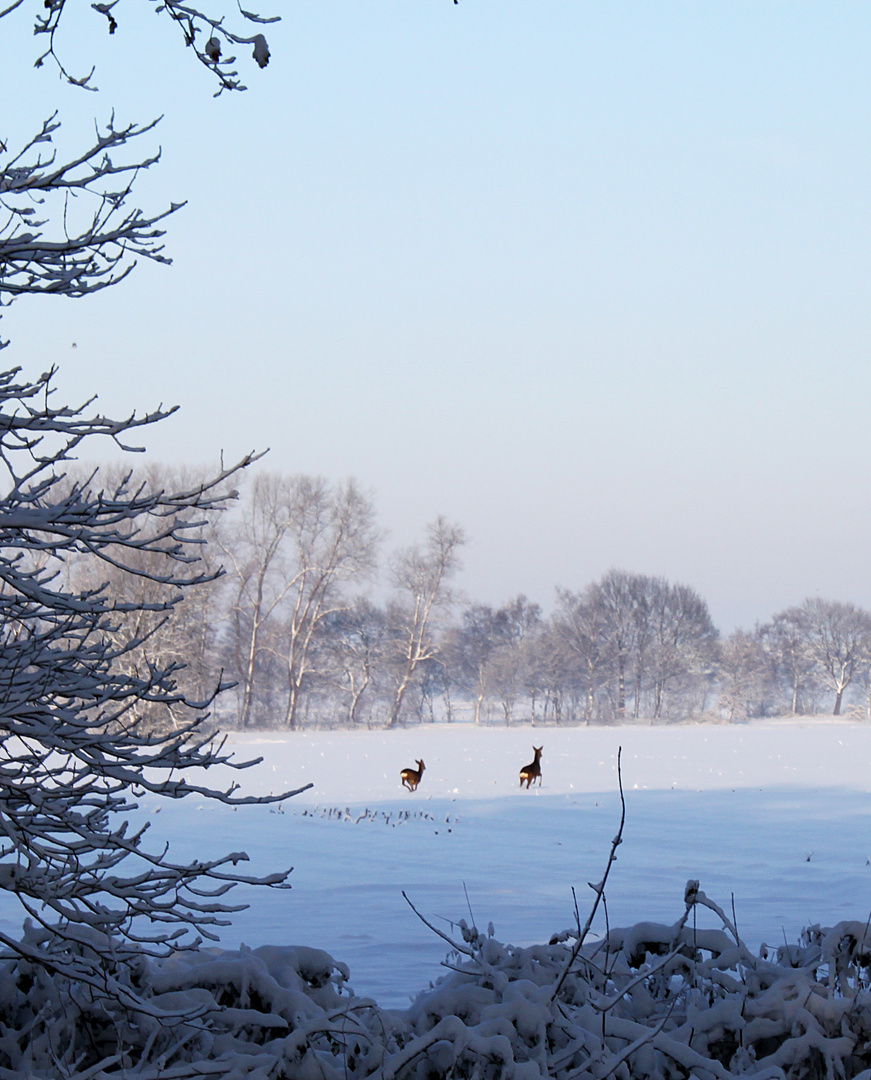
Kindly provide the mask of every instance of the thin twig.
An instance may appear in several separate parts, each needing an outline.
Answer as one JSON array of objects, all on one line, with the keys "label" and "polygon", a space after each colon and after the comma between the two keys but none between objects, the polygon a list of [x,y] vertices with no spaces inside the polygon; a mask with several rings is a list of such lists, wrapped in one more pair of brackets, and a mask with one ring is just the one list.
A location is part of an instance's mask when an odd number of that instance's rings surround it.
[{"label": "thin twig", "polygon": [[618,786],[621,805],[621,815],[618,831],[613,840],[606,867],[601,881],[595,885],[589,883],[595,894],[595,898],[589,915],[576,943],[573,947],[567,962],[550,996],[551,1002],[557,997],[580,952],[602,899],[610,871],[616,859],[616,851],[622,841],[626,815],[626,808],[622,780],[622,747],[618,747],[617,760]]},{"label": "thin twig", "polygon": [[454,949],[472,958],[475,956],[474,950],[464,946],[455,941],[448,935],[443,932],[436,927],[421,914],[409,898],[404,889],[401,894],[418,918],[431,930],[438,936],[448,943]]},{"label": "thin twig", "polygon": [[463,882],[463,888],[466,901],[471,921],[471,925],[473,929],[477,929],[475,918],[472,909],[467,887],[465,882]]}]

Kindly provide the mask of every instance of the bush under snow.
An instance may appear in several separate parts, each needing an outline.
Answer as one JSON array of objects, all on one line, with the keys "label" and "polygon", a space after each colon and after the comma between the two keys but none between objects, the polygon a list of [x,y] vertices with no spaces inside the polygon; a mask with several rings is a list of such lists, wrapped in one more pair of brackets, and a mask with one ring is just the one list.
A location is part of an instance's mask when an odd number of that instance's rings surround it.
[{"label": "bush under snow", "polygon": [[[0,975],[0,1077],[105,1077],[122,1075],[167,1080],[195,1077],[319,1080],[467,1078],[501,1080],[639,1078],[837,1078],[871,1080],[871,933],[867,922],[842,922],[831,928],[809,927],[796,944],[750,953],[727,915],[690,881],[681,918],[673,925],[644,922],[583,942],[580,927],[556,934],[549,944],[517,949],[462,922],[445,964],[449,972],[402,1010],[385,1010],[348,989],[348,969],[321,950],[289,946],[234,950],[188,950],[163,959],[144,956],[139,968],[124,969],[139,1004],[131,1011],[93,987],[72,983],[20,958],[7,960]],[[28,927],[29,946],[39,948],[41,931]],[[716,927],[699,925],[714,912]]]}]

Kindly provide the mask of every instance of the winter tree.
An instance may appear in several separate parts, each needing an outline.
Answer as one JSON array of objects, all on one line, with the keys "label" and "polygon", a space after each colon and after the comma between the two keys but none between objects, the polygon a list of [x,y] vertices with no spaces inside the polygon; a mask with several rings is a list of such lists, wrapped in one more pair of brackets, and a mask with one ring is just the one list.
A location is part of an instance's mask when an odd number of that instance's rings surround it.
[{"label": "winter tree", "polygon": [[235,674],[238,681],[239,702],[237,722],[242,729],[253,722],[258,677],[263,660],[270,650],[264,639],[271,618],[283,599],[288,586],[282,563],[282,550],[289,514],[282,477],[275,474],[258,474],[251,483],[241,514],[220,536],[219,541],[229,568],[233,597],[231,609],[231,636]]},{"label": "winter tree", "polygon": [[[233,10],[234,21],[228,22],[220,4],[194,6],[186,0],[163,0],[158,8],[152,8],[168,25],[174,24],[180,40],[217,79],[219,90],[245,90],[234,67],[237,62],[235,57],[225,55],[224,49],[250,48],[252,61],[260,68],[266,67],[270,58],[268,43],[260,27],[280,20],[278,16],[267,17],[238,7]],[[7,5],[0,13],[2,19],[18,9],[33,10],[33,32],[39,43],[35,64],[36,68],[50,63],[64,80],[75,86],[94,90],[94,68],[87,72],[73,71],[59,47],[60,30],[76,18],[80,32],[115,34],[118,24],[117,2],[90,5],[96,15],[82,17],[78,8],[66,0],[55,0],[37,5],[33,0],[7,0]],[[76,14],[70,15],[67,8],[72,8]],[[251,32],[243,32],[246,23]]]},{"label": "winter tree", "polygon": [[318,477],[261,473],[253,479],[242,513],[221,539],[234,589],[232,625],[236,669],[240,684],[239,725],[245,728],[255,721],[258,684],[262,685],[265,664],[274,679],[281,667],[287,689],[281,716],[260,717],[294,728],[298,721],[304,687],[312,672],[317,637],[331,614],[352,607],[356,599],[347,589],[354,581],[364,582],[373,569],[379,540],[371,499],[351,480],[335,486]]},{"label": "winter tree", "polygon": [[474,707],[474,723],[480,723],[482,710],[492,690],[493,672],[493,658],[502,638],[503,622],[489,604],[472,603],[462,614],[460,624],[448,637],[446,644],[447,659],[454,679],[461,691],[471,697]]},{"label": "winter tree", "polygon": [[766,649],[764,640],[759,632],[752,633],[736,630],[724,641],[720,650],[718,673],[720,709],[724,711],[729,721],[764,715],[777,696],[775,692],[776,675],[770,656]]},{"label": "winter tree", "polygon": [[374,525],[375,516],[372,501],[352,479],[334,486],[320,478],[296,477],[294,512],[290,529],[292,578],[288,595],[287,616],[282,629],[284,666],[288,690],[283,724],[292,729],[298,723],[303,692],[309,677],[315,673],[315,646],[329,616],[352,607],[357,598],[348,592],[349,585],[364,583],[373,571],[380,537]]},{"label": "winter tree", "polygon": [[807,620],[809,652],[824,683],[834,695],[833,715],[840,715],[845,692],[855,678],[865,670],[871,662],[871,614],[853,604],[810,598],[802,604]]},{"label": "winter tree", "polygon": [[584,720],[588,723],[594,718],[598,694],[607,681],[609,670],[608,658],[604,645],[605,634],[604,615],[594,590],[589,588],[579,593],[561,588],[557,588],[557,601],[552,620],[552,631],[558,645],[560,657],[563,661],[558,676],[577,682]]},{"label": "winter tree", "polygon": [[[47,972],[76,1022],[73,1037],[52,1047],[58,1075],[100,1070],[100,1042],[91,1033],[91,1021],[112,1024],[120,1008],[169,1020],[138,991],[142,956],[195,947],[238,909],[225,895],[236,882],[257,882],[237,869],[244,853],[178,863],[164,844],[148,844],[148,827],[129,824],[141,793],[173,799],[193,795],[235,804],[254,801],[202,783],[202,769],[234,764],[209,734],[207,710],[220,685],[197,700],[179,687],[180,662],[149,653],[147,620],[170,615],[187,591],[210,580],[198,557],[205,521],[222,506],[239,465],[187,486],[167,489],[135,481],[127,472],[105,482],[99,475],[66,476],[87,443],[100,435],[129,451],[131,434],[168,416],[169,409],[115,420],[98,413],[92,399],[74,407],[53,400],[53,369],[32,380],[13,368],[0,374],[0,683],[0,886],[16,895],[33,922],[21,940],[0,931],[6,958],[20,958],[22,981]],[[135,175],[154,164],[158,155],[137,152],[138,140],[155,125],[103,123],[89,143],[60,159],[52,146],[59,124],[56,114],[45,119],[21,146],[0,141],[0,307],[28,294],[77,298],[120,282],[141,257],[165,262],[162,222],[177,206],[149,215],[131,205]],[[221,18],[170,0],[158,10],[182,30],[186,42],[224,89],[241,89],[231,58],[222,58],[222,44],[246,41]],[[52,63],[67,82],[93,90],[92,72],[72,72],[59,52],[59,28],[70,19],[67,0],[50,0],[34,8],[34,28],[42,47],[36,65]],[[83,556],[106,568],[102,580],[76,586],[67,569]],[[154,707],[187,715],[174,729],[154,730],[140,721]],[[116,24],[115,3],[92,5],[95,19],[111,34]],[[248,36],[256,64],[265,65],[269,50],[260,32]],[[10,0],[0,11],[5,27],[31,0]],[[33,1035],[4,1028],[4,1060],[12,1059],[12,1043]],[[116,587],[118,577],[157,585],[157,590]],[[279,873],[259,881],[281,887],[287,874]],[[261,23],[259,16],[241,13],[242,21]],[[25,90],[6,87],[6,101]],[[124,634],[141,616],[141,630]]]},{"label": "winter tree", "polygon": [[326,660],[325,671],[326,679],[344,702],[344,708],[338,712],[345,717],[349,726],[354,727],[365,718],[371,721],[373,706],[385,692],[384,666],[389,644],[390,633],[385,613],[365,598],[360,598],[352,607],[336,609],[325,618],[321,647]]},{"label": "winter tree", "polygon": [[398,725],[407,693],[426,663],[437,654],[437,645],[433,633],[437,616],[450,606],[454,598],[449,585],[451,578],[459,568],[459,550],[465,541],[463,530],[440,516],[427,527],[424,545],[414,545],[396,554],[391,564],[391,577],[395,592],[395,600],[389,611],[394,647],[394,686],[388,721],[390,728]]},{"label": "winter tree", "polygon": [[803,604],[779,612],[759,633],[790,711],[796,713],[815,711],[820,695],[825,692],[833,694],[833,715],[840,715],[846,692],[855,681],[865,679],[871,665],[871,614],[855,605],[810,597]]},{"label": "winter tree", "polygon": [[714,676],[718,635],[704,601],[690,587],[668,583],[665,579],[613,570],[578,593],[559,589],[552,623],[553,632],[561,644],[571,675],[580,683],[584,718],[624,719],[631,696],[634,717],[646,712],[654,720],[670,711],[688,714],[702,699]]},{"label": "winter tree", "polygon": [[[221,622],[220,595],[223,582],[219,550],[213,540],[216,518],[210,514],[201,529],[189,535],[195,539],[202,581],[195,589],[186,591],[184,603],[164,608],[177,590],[163,581],[163,555],[148,551],[129,551],[125,566],[113,566],[88,552],[72,553],[64,565],[65,579],[78,590],[103,586],[130,610],[119,612],[110,636],[126,673],[141,675],[152,666],[177,665],[179,682],[186,696],[198,700],[208,699],[221,679],[221,665],[218,658],[218,632]],[[186,490],[211,481],[205,469],[191,470],[151,463],[132,472],[117,464],[100,468],[101,486],[114,489],[124,483],[132,490],[156,492]],[[186,710],[150,705],[141,709],[141,722],[158,726],[176,727]],[[90,479],[88,472],[77,466],[67,471],[67,484],[84,483]],[[137,523],[131,520],[125,528],[131,533]]]},{"label": "winter tree", "polygon": [[634,576],[620,570],[611,570],[591,588],[591,600],[599,609],[601,620],[602,644],[611,666],[616,718],[623,721],[626,714],[626,685],[632,668],[635,651],[635,619],[634,615],[635,599]]},{"label": "winter tree", "polygon": [[652,640],[650,665],[653,691],[652,719],[658,719],[666,713],[669,700],[683,699],[681,711],[688,713],[701,706],[711,685],[716,670],[719,634],[713,623],[706,603],[692,587],[657,579],[651,603]]},{"label": "winter tree", "polygon": [[574,660],[584,685],[584,717],[588,720],[592,719],[597,706],[610,718],[624,721],[631,700],[633,716],[637,717],[641,708],[642,692],[649,677],[647,649],[652,632],[649,623],[651,596],[657,587],[657,579],[612,568],[599,581],[589,584],[580,594],[558,589],[558,603],[555,615],[555,628]]},{"label": "winter tree", "polygon": [[789,711],[794,714],[814,711],[818,686],[818,677],[810,646],[809,612],[803,607],[793,607],[775,615],[771,621],[760,628],[759,634],[772,665],[782,692],[786,692]]},{"label": "winter tree", "polygon": [[[173,950],[213,935],[235,908],[223,898],[234,882],[251,880],[234,867],[246,857],[240,853],[179,864],[162,845],[148,846],[147,826],[133,828],[127,823],[141,792],[177,800],[191,794],[233,803],[256,801],[202,785],[199,770],[229,761],[206,727],[209,698],[196,702],[178,689],[179,664],[150,662],[133,669],[124,661],[143,639],[117,636],[118,621],[143,614],[169,615],[186,591],[207,579],[199,567],[196,542],[206,515],[220,507],[235,469],[219,471],[212,479],[175,492],[136,484],[125,474],[107,488],[94,476],[68,483],[64,470],[86,440],[103,435],[126,449],[131,433],[164,417],[161,411],[116,422],[93,411],[90,402],[79,408],[52,404],[52,371],[31,382],[10,371],[0,376],[0,454],[4,475],[0,510],[0,886],[14,892],[40,932],[19,939],[0,931],[5,949],[79,986],[79,993],[147,1009],[135,991],[135,969],[142,952]],[[104,585],[70,586],[64,572],[68,561],[84,554],[103,563],[110,578],[119,570],[162,586],[160,596],[119,595]],[[156,706],[193,711],[175,730],[154,731],[139,724],[142,711]],[[263,880],[280,886],[284,873]]]},{"label": "winter tree", "polygon": [[[514,718],[514,709],[517,701],[530,691],[530,679],[532,672],[533,650],[542,626],[540,607],[521,594],[497,610],[500,633],[498,644],[491,661],[491,678],[492,686],[500,702],[505,723],[509,724]],[[532,694],[531,705],[534,709],[534,698]]]}]

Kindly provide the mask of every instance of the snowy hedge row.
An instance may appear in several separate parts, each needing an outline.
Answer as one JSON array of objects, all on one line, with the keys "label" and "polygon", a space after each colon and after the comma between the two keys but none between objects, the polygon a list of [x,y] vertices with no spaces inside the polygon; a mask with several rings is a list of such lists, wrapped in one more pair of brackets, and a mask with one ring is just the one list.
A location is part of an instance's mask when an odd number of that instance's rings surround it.
[{"label": "snowy hedge row", "polygon": [[[403,1011],[386,1010],[348,990],[348,970],[319,949],[270,947],[232,952],[202,948],[161,960],[145,959],[128,977],[148,1010],[129,1011],[94,985],[72,984],[20,959],[7,961],[0,976],[0,1077],[74,1077],[91,1080],[118,1075],[166,1080],[194,1077],[307,1080],[476,1078],[498,1080],[641,1078],[846,1078],[871,1080],[871,936],[867,922],[807,928],[798,944],[750,953],[726,915],[690,882],[684,915],[672,927],[651,922],[611,931],[599,941],[582,943],[576,930],[562,932],[546,945],[517,949],[464,924],[445,963],[449,972]],[[706,911],[715,911],[720,925],[715,930],[697,925]],[[39,948],[41,931],[30,928],[28,945]]]}]

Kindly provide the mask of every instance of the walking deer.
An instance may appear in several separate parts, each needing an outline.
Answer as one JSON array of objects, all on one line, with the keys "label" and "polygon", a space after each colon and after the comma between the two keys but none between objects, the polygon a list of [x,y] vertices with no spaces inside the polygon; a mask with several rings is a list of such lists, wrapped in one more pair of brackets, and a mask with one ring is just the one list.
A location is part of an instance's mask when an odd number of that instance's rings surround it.
[{"label": "walking deer", "polygon": [[520,785],[522,789],[525,780],[528,789],[533,782],[537,779],[540,786],[541,784],[541,770],[540,761],[543,747],[533,747],[534,755],[534,760],[530,763],[524,766],[520,771]]},{"label": "walking deer", "polygon": [[407,787],[409,791],[415,791],[419,785],[422,775],[425,770],[424,760],[417,760],[417,770],[410,768],[405,768],[401,770],[401,781],[403,786]]}]

